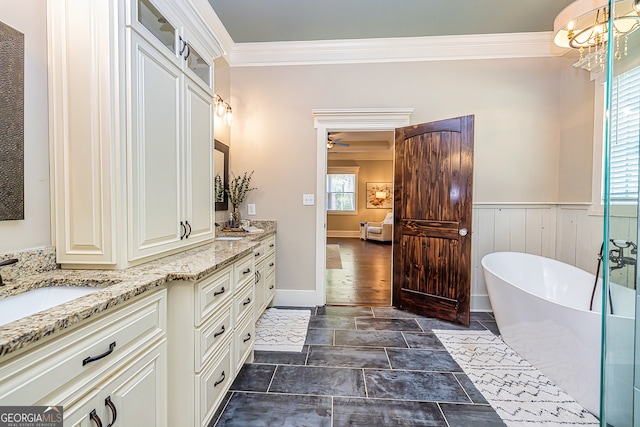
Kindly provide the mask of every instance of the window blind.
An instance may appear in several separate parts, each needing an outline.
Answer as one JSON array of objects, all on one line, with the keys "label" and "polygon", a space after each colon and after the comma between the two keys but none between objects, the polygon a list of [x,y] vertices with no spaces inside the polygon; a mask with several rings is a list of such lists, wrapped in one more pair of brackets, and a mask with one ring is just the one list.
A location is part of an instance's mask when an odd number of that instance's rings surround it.
[{"label": "window blind", "polygon": [[612,95],[610,111],[611,124],[610,131],[610,151],[609,155],[610,163],[609,171],[610,177],[610,199],[612,203],[629,203],[638,201],[638,179],[640,132],[640,66],[617,76],[612,81]]}]

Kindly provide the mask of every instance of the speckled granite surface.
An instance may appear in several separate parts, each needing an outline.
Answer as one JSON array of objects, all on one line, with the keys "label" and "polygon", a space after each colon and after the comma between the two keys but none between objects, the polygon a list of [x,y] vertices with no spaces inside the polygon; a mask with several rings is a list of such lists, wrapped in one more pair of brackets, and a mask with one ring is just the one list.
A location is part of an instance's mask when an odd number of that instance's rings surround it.
[{"label": "speckled granite surface", "polygon": [[0,254],[0,262],[11,258],[20,260],[14,264],[0,268],[0,273],[4,281],[10,280],[27,275],[32,275],[38,273],[55,270],[59,267],[56,263],[56,253],[54,247],[47,247],[15,252]]},{"label": "speckled granite surface", "polygon": [[0,287],[0,300],[32,289],[51,285],[80,286],[95,286],[104,288],[99,291],[10,323],[0,326],[0,363],[3,357],[41,339],[78,323],[146,291],[157,288],[170,281],[179,280],[196,281],[248,254],[263,239],[276,234],[276,221],[269,221],[262,224],[263,233],[233,233],[244,238],[237,241],[216,241],[176,254],[123,270],[62,270],[44,271],[31,274],[22,274],[18,277],[5,281],[5,286]]}]

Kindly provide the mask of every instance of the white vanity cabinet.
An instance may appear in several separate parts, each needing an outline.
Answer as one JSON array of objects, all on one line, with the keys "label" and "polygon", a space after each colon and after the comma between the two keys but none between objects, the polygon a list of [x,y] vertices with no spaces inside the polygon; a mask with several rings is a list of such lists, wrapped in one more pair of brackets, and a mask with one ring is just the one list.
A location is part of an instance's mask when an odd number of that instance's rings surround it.
[{"label": "white vanity cabinet", "polygon": [[[254,250],[254,255],[256,262],[256,297],[257,313],[262,313],[272,302],[275,296],[275,289],[276,285],[275,276],[276,254],[275,249],[275,236],[271,236],[264,241],[259,247]],[[258,319],[259,315],[255,318]]]},{"label": "white vanity cabinet", "polygon": [[165,289],[160,289],[108,310],[68,331],[27,351],[0,361],[0,405],[23,405],[64,406],[64,426],[86,426],[107,425],[117,419],[117,425],[134,427],[142,425],[167,426],[167,363],[166,340],[166,313],[167,293]]},{"label": "white vanity cabinet", "polygon": [[[63,400],[64,426],[105,426],[109,425],[136,426],[167,426],[166,415],[166,342],[162,342],[149,349],[133,361],[121,372],[105,383],[85,394],[75,403],[67,404]],[[41,405],[48,405],[45,401]]]},{"label": "white vanity cabinet", "polygon": [[57,261],[65,267],[124,268],[213,239],[213,58],[221,55],[221,50],[198,14],[197,0],[186,0],[180,4],[167,0],[52,0],[47,2],[48,14],[50,113],[50,138]]},{"label": "white vanity cabinet", "polygon": [[169,316],[168,340],[169,344],[169,425],[206,426],[231,385],[239,368],[247,360],[252,360],[255,332],[255,305],[254,298],[255,257],[252,252],[198,281],[173,281],[168,284]]}]

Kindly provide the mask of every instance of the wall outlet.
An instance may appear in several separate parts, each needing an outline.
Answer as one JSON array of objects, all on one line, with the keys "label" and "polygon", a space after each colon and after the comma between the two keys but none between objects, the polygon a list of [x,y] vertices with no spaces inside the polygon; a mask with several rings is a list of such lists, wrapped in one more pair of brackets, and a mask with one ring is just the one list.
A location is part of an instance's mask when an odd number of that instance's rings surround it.
[{"label": "wall outlet", "polygon": [[314,194],[303,194],[303,205],[314,205],[315,203],[315,199]]},{"label": "wall outlet", "polygon": [[248,215],[256,215],[256,209],[255,204],[247,204],[247,211]]}]

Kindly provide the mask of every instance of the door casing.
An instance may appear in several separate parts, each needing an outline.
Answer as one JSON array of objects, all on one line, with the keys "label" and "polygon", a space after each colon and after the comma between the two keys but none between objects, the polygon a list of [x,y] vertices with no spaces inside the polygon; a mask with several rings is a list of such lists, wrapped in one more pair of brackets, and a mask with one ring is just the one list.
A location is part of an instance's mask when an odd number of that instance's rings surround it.
[{"label": "door casing", "polygon": [[312,109],[317,136],[316,144],[317,152],[316,213],[316,246],[315,250],[316,268],[316,285],[314,291],[289,292],[289,298],[280,298],[278,303],[283,305],[290,299],[293,305],[309,304],[313,306],[318,305],[324,305],[326,301],[326,208],[325,204],[326,184],[327,153],[326,144],[329,132],[348,131],[393,131],[397,128],[410,125],[410,117],[414,110],[413,108],[391,108],[385,109],[366,108],[362,109]]}]

